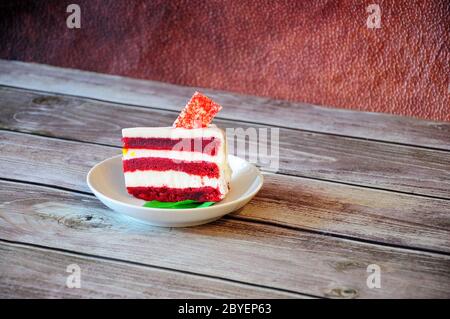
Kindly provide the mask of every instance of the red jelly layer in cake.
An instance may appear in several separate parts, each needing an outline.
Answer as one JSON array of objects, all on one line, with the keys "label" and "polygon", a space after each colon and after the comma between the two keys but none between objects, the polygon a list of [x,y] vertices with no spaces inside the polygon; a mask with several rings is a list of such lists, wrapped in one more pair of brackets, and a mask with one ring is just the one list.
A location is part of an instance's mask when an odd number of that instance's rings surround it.
[{"label": "red jelly layer in cake", "polygon": [[174,160],[167,158],[147,157],[145,158],[139,158],[124,160],[123,163],[123,168],[124,172],[132,172],[137,170],[146,171],[144,170],[164,171],[171,170],[183,172],[193,175],[202,176],[206,176],[212,178],[219,178],[219,168],[217,164],[212,162],[199,161],[193,162],[184,161],[178,160]]},{"label": "red jelly layer in cake", "polygon": [[220,140],[213,137],[207,138],[179,138],[175,139],[169,138],[152,138],[130,137],[122,137],[123,148],[142,149],[165,150],[187,151],[192,152],[201,152],[212,156],[216,156],[220,144]]},{"label": "red jelly layer in cake", "polygon": [[194,200],[201,202],[213,201],[216,202],[221,200],[221,195],[218,189],[211,187],[189,188],[181,188],[183,189],[164,187],[127,187],[128,193],[136,197],[147,201],[156,200],[164,202],[175,202],[189,199]]}]

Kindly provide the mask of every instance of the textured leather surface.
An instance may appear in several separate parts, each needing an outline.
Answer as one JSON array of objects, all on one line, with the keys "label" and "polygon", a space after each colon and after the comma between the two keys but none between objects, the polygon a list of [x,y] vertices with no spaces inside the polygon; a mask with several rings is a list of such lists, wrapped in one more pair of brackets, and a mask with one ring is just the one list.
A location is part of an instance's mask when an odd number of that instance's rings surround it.
[{"label": "textured leather surface", "polygon": [[[75,1],[12,1],[0,4],[0,58],[15,59],[194,86],[216,88],[231,91],[339,107],[383,112],[450,121],[449,77],[450,73],[450,0],[342,1],[177,1],[79,0]],[[81,29],[67,29],[66,24],[66,6],[74,2],[81,6]],[[381,29],[368,29],[366,7],[372,3],[380,4],[381,15]]]}]

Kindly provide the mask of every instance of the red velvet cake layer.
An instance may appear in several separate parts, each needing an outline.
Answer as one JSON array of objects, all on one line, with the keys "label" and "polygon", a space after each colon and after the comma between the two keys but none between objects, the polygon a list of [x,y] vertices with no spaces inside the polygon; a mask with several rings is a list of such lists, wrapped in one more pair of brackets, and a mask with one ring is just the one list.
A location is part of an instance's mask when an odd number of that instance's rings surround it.
[{"label": "red velvet cake layer", "polygon": [[142,149],[165,150],[190,151],[191,152],[200,152],[208,154],[212,156],[216,155],[218,147],[220,146],[220,140],[213,137],[205,138],[178,138],[174,139],[168,138],[151,138],[129,137],[124,137],[122,140],[124,148]]},{"label": "red velvet cake layer", "polygon": [[156,200],[164,202],[173,202],[185,200],[189,199],[194,200],[201,202],[211,201],[216,202],[221,200],[220,195],[221,195],[218,189],[211,187],[190,188],[186,188],[178,189],[180,188],[157,187],[127,187],[128,193],[136,197],[147,201]]},{"label": "red velvet cake layer", "polygon": [[146,157],[144,158],[139,158],[124,160],[123,163],[123,168],[124,172],[132,172],[137,170],[146,171],[144,170],[164,171],[171,170],[183,172],[193,175],[204,176],[212,178],[219,178],[219,168],[216,163],[201,161],[196,162],[192,162],[177,160],[173,160],[168,158]]}]

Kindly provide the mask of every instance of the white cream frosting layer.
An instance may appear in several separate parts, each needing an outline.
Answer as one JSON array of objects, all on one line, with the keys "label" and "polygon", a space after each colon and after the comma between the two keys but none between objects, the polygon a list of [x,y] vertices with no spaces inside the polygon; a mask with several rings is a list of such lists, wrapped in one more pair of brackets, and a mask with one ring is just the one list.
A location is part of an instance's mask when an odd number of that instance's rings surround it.
[{"label": "white cream frosting layer", "polygon": [[142,127],[128,128],[122,129],[122,136],[125,137],[158,138],[189,138],[212,137],[216,137],[222,139],[224,135],[223,131],[218,128],[214,125],[210,125],[208,128],[190,129],[177,128],[169,127]]},{"label": "white cream frosting layer", "polygon": [[167,187],[171,188],[208,187],[218,188],[221,194],[225,194],[228,190],[227,183],[224,178],[210,178],[206,176],[202,177],[202,176],[191,175],[183,172],[168,170],[170,171],[144,171],[124,172],[126,187]]}]

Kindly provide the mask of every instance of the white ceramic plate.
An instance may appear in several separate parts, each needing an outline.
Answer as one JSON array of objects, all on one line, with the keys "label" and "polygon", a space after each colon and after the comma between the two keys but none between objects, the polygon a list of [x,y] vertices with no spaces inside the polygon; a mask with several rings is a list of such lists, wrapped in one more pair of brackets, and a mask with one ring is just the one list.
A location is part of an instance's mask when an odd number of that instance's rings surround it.
[{"label": "white ceramic plate", "polygon": [[133,217],[156,226],[171,227],[183,227],[199,225],[213,221],[242,207],[250,201],[255,194],[259,191],[263,184],[263,177],[259,170],[253,165],[244,160],[229,154],[228,160],[233,172],[230,185],[231,190],[223,200],[209,207],[190,209],[170,209],[148,208],[142,206],[146,201],[135,198],[127,193],[124,182],[124,178],[122,170],[122,156],[119,155],[103,161],[94,166],[89,172],[87,176],[87,183],[89,187],[98,199],[114,211]]}]

